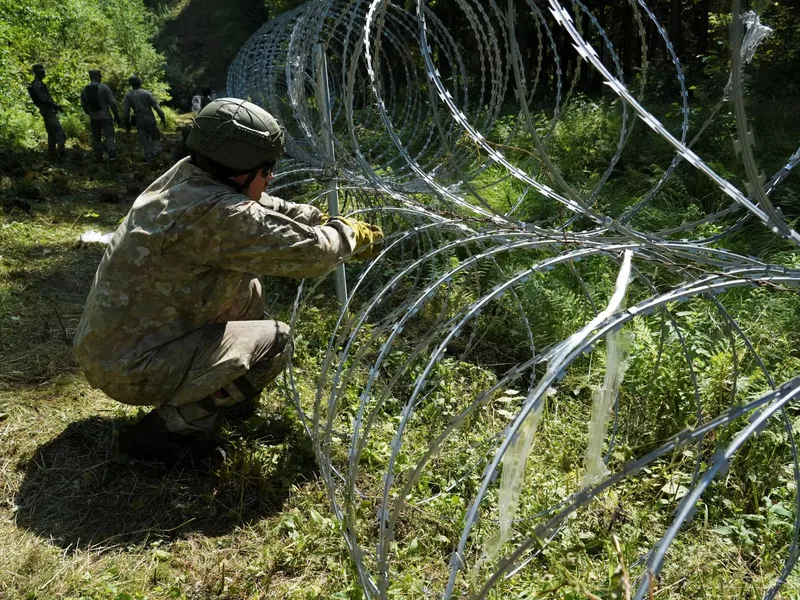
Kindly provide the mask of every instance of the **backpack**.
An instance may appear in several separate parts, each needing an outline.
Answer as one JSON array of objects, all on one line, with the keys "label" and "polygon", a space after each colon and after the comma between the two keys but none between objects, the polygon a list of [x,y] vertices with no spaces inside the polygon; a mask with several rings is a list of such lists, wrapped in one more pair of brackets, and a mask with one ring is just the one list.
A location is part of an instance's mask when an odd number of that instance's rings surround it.
[{"label": "backpack", "polygon": [[87,105],[92,112],[98,112],[104,109],[100,101],[99,92],[99,85],[90,85],[86,86]]},{"label": "backpack", "polygon": [[41,108],[41,104],[40,100],[38,96],[39,95],[34,92],[33,84],[32,84],[28,86],[28,92],[30,97],[33,102],[37,107],[37,108]]}]

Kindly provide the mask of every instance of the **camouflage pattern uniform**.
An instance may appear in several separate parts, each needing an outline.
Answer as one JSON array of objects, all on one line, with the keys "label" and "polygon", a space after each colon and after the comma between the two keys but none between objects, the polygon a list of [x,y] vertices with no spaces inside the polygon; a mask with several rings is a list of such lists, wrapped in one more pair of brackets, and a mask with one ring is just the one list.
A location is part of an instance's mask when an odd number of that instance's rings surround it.
[{"label": "camouflage pattern uniform", "polygon": [[[80,99],[82,108],[90,119],[91,134],[93,151],[96,158],[102,158],[102,137],[105,137],[107,151],[110,159],[116,157],[116,146],[114,124],[112,118],[112,112],[115,119],[119,120],[117,111],[116,100],[110,88],[102,83],[93,82],[83,88]],[[101,110],[92,110],[89,101],[90,93],[95,91],[89,89],[93,86],[97,87],[96,93],[98,102]]]},{"label": "camouflage pattern uniform", "polygon": [[315,207],[290,203],[265,195],[256,203],[184,159],[156,180],[137,200],[113,237],[98,268],[76,336],[75,353],[91,384],[122,403],[156,406],[171,432],[209,431],[222,410],[252,397],[284,368],[293,350],[288,325],[277,321],[263,320],[262,284],[256,274],[299,278],[321,276],[355,249],[354,231],[338,219],[319,226],[321,214]]},{"label": "camouflage pattern uniform", "polygon": [[41,79],[35,79],[29,86],[28,90],[31,97],[38,108],[43,119],[48,137],[48,147],[50,156],[55,156],[57,147],[60,154],[65,154],[65,147],[66,135],[60,123],[58,115],[60,108],[53,100],[46,85]]},{"label": "camouflage pattern uniform", "polygon": [[129,91],[124,99],[122,121],[124,126],[129,127],[130,122],[129,117],[130,109],[133,109],[136,120],[137,133],[144,150],[145,160],[150,161],[161,153],[161,135],[152,112],[154,110],[162,121],[166,118],[158,103],[148,90],[140,88]]}]

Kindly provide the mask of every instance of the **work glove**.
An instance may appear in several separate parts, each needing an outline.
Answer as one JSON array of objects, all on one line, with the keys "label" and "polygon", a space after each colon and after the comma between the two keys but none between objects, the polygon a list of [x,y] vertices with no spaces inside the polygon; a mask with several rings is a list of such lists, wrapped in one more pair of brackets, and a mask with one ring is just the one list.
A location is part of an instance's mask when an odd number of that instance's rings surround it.
[{"label": "work glove", "polygon": [[347,218],[337,217],[351,228],[355,235],[355,246],[353,255],[360,259],[370,259],[378,253],[378,246],[377,242],[383,238],[383,233],[381,228],[372,224]]}]

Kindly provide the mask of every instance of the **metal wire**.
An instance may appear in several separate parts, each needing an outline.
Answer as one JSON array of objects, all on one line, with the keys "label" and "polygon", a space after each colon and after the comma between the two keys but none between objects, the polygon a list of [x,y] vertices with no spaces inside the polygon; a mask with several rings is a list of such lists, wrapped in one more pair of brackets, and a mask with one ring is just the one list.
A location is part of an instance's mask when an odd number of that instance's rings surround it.
[{"label": "metal wire", "polygon": [[[421,0],[411,10],[385,0],[313,0],[266,23],[242,48],[228,74],[228,94],[261,104],[288,127],[287,154],[276,175],[273,193],[322,205],[327,181],[335,179],[344,197],[343,212],[380,223],[388,234],[373,261],[348,265],[348,302],[329,329],[314,398],[302,393],[289,369],[286,387],[311,438],[322,477],[365,593],[370,598],[387,598],[419,539],[438,528],[442,547],[425,549],[431,555],[424,595],[482,598],[525,579],[535,560],[544,560],[550,542],[570,533],[575,512],[591,513],[594,501],[610,493],[628,494],[646,468],[674,466],[682,452],[693,459],[684,492],[650,550],[632,557],[629,565],[637,599],[646,598],[664,571],[670,551],[714,483],[758,433],[772,427],[786,438],[782,446],[797,490],[800,472],[792,424],[785,410],[800,394],[800,376],[774,376],[775,360],[766,360],[725,302],[755,293],[790,294],[800,283],[800,271],[727,251],[723,242],[754,218],[791,248],[800,238],[771,197],[800,161],[800,147],[767,183],[757,164],[746,110],[743,72],[768,31],[753,12],[741,17],[739,0],[732,2],[731,76],[710,116],[692,133],[687,85],[675,48],[645,0],[628,0],[643,61],[637,82],[626,81],[618,50],[583,1],[457,0],[458,15],[441,14]],[[544,414],[534,444],[533,463],[541,467],[557,460],[538,438],[560,428],[559,406],[578,415],[586,407],[559,386],[566,376],[591,378],[594,361],[604,364],[603,339],[614,332],[654,338],[651,356],[629,357],[649,366],[649,377],[623,384],[615,401],[604,459],[610,474],[587,489],[550,484],[529,469],[521,484],[523,501],[513,520],[514,534],[496,558],[483,550],[498,520],[498,474],[531,414]],[[591,69],[620,100],[617,143],[600,175],[592,179],[562,169],[554,153],[554,137],[572,108],[582,67]],[[644,127],[674,151],[671,162],[650,188],[610,215],[599,201],[637,127]],[[649,231],[640,219],[684,165],[706,177],[719,199],[704,217],[667,229]],[[675,71],[681,117],[679,132],[673,134],[644,104],[648,72],[648,28],[655,31]],[[747,191],[742,191],[692,149],[729,100],[732,105]],[[720,352],[730,353],[730,393],[725,403],[713,402],[703,388],[700,361],[686,314],[715,315]],[[648,436],[658,418],[638,406],[664,377],[686,380],[692,411],[684,412],[667,439]],[[313,45],[324,42],[329,65],[335,158],[327,152],[317,111]],[[634,256],[627,308],[603,312],[609,289],[590,272],[615,273],[627,251]],[[800,556],[800,498],[795,496],[793,533],[783,550],[784,565],[762,596],[775,599]],[[298,327],[329,280],[300,284],[290,325]],[[556,317],[544,314],[547,293],[564,294],[575,310]],[[537,36],[522,53],[516,27],[521,15],[532,22]],[[470,38],[455,40],[447,25],[457,21]],[[613,460],[618,446],[633,447],[626,462]],[[536,222],[523,216],[524,206],[542,207]],[[746,383],[756,376],[765,383],[757,394]],[[498,397],[508,418],[497,419]],[[552,328],[562,318],[562,340]],[[517,115],[504,130],[504,116]]]}]

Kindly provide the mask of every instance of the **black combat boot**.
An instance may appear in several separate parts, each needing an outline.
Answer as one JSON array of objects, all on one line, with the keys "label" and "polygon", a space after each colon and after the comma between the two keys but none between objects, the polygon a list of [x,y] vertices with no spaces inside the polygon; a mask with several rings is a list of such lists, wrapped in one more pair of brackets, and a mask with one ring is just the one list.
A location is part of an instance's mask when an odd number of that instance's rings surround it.
[{"label": "black combat boot", "polygon": [[213,447],[202,435],[182,435],[168,431],[165,421],[157,411],[153,410],[136,423],[120,432],[118,440],[118,447],[120,453],[136,459],[161,462],[170,465],[185,461],[195,461],[213,458],[215,453]]}]

